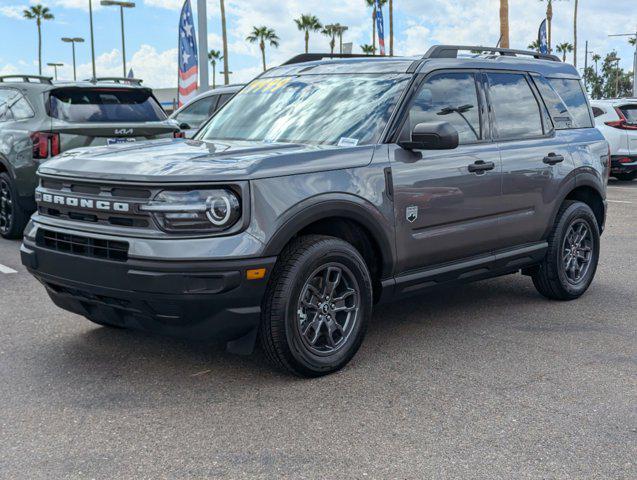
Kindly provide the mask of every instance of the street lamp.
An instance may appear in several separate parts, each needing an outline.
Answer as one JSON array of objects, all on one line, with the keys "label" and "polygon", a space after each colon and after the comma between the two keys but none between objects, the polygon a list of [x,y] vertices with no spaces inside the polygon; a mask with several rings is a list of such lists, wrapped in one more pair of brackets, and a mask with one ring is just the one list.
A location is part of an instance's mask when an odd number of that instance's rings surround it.
[{"label": "street lamp", "polygon": [[62,67],[65,64],[61,63],[56,63],[50,62],[52,63],[47,63],[47,65],[54,68],[54,78],[57,82],[58,77],[57,74],[57,69],[58,67]]},{"label": "street lamp", "polygon": [[84,38],[78,37],[65,37],[61,38],[61,40],[66,43],[71,43],[72,45],[73,70],[73,77],[75,82],[77,80],[76,75],[76,62],[75,47],[75,43],[82,43],[84,42]]},{"label": "street lamp", "polygon": [[95,79],[96,77],[95,50],[94,47],[94,38],[93,19],[92,0],[89,0],[89,13],[90,35],[91,52],[92,72],[92,78]]},{"label": "street lamp", "polygon": [[123,75],[124,79],[127,75],[126,68],[125,37],[124,30],[124,8],[135,8],[135,2],[130,2],[115,0],[101,0],[100,4],[103,6],[119,6],[120,8],[121,31],[122,41],[122,48],[123,70]]},{"label": "street lamp", "polygon": [[348,26],[341,25],[337,23],[335,24],[328,25],[324,28],[331,29],[338,34],[339,38],[339,50],[340,54],[343,54],[343,34],[347,29],[348,31]]}]

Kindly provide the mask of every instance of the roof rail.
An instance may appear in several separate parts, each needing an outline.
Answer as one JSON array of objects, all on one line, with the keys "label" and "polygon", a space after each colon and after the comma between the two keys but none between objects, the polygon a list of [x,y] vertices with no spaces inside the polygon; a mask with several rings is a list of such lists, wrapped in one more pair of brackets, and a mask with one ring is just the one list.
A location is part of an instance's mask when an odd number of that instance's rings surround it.
[{"label": "roof rail", "polygon": [[535,51],[521,50],[494,47],[472,46],[450,45],[435,45],[430,48],[422,59],[441,58],[457,58],[459,51],[468,51],[474,53],[497,53],[503,56],[529,56],[538,59],[562,62],[557,56],[549,54],[543,54]]},{"label": "roof rail", "polygon": [[39,83],[48,84],[52,84],[52,77],[41,76],[39,75],[17,74],[11,75],[4,75],[0,76],[0,82],[3,82],[8,79],[19,79],[23,82],[28,83],[34,83],[33,80],[35,80]]},{"label": "roof rail", "polygon": [[111,82],[119,84],[124,84],[128,83],[130,84],[141,85],[143,81],[142,79],[131,78],[125,77],[95,77],[97,78],[86,79],[85,81],[94,83],[99,82]]},{"label": "roof rail", "polygon": [[325,59],[343,58],[341,59],[354,58],[369,57],[369,55],[363,54],[351,54],[329,53],[303,53],[305,54],[300,54],[286,61],[281,65],[289,65],[313,61],[319,61]]}]

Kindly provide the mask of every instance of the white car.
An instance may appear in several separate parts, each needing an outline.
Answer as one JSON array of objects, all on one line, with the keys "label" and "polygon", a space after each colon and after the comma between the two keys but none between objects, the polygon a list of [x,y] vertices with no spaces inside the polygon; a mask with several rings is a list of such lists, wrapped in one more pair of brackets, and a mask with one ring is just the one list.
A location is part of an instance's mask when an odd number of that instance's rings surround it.
[{"label": "white car", "polygon": [[224,86],[204,92],[174,112],[170,118],[176,121],[186,138],[192,138],[204,122],[207,120],[236,94],[244,85],[231,85],[229,86]]},{"label": "white car", "polygon": [[591,104],[597,128],[601,131],[610,145],[611,151],[611,175],[619,180],[630,181],[637,177],[637,98],[623,98],[625,99],[592,100]]}]

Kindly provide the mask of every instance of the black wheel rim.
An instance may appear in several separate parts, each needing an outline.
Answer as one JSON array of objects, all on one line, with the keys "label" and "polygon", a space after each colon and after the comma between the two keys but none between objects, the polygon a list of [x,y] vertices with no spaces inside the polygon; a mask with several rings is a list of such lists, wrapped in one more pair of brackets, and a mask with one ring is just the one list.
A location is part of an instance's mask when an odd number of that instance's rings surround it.
[{"label": "black wheel rim", "polygon": [[357,280],[349,269],[340,263],[332,262],[318,268],[310,275],[305,283],[300,295],[297,311],[298,327],[301,340],[304,346],[314,354],[322,356],[330,355],[341,349],[347,342],[356,325],[361,307],[360,300],[360,291]]},{"label": "black wheel rim", "polygon": [[583,220],[579,219],[572,222],[567,231],[563,241],[562,258],[562,267],[567,280],[574,285],[580,284],[585,280],[591,265],[594,252],[594,248],[593,237],[590,226]]},{"label": "black wheel rim", "polygon": [[13,210],[13,206],[11,192],[8,182],[4,179],[0,179],[0,233],[4,234],[8,233],[11,228]]}]

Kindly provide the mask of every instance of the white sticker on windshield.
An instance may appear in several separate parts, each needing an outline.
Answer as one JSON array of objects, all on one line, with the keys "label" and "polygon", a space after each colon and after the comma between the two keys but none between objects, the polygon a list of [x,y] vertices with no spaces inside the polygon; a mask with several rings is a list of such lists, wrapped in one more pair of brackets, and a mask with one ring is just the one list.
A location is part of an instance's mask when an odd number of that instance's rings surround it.
[{"label": "white sticker on windshield", "polygon": [[337,145],[340,147],[350,147],[357,146],[359,140],[355,138],[341,137]]}]

